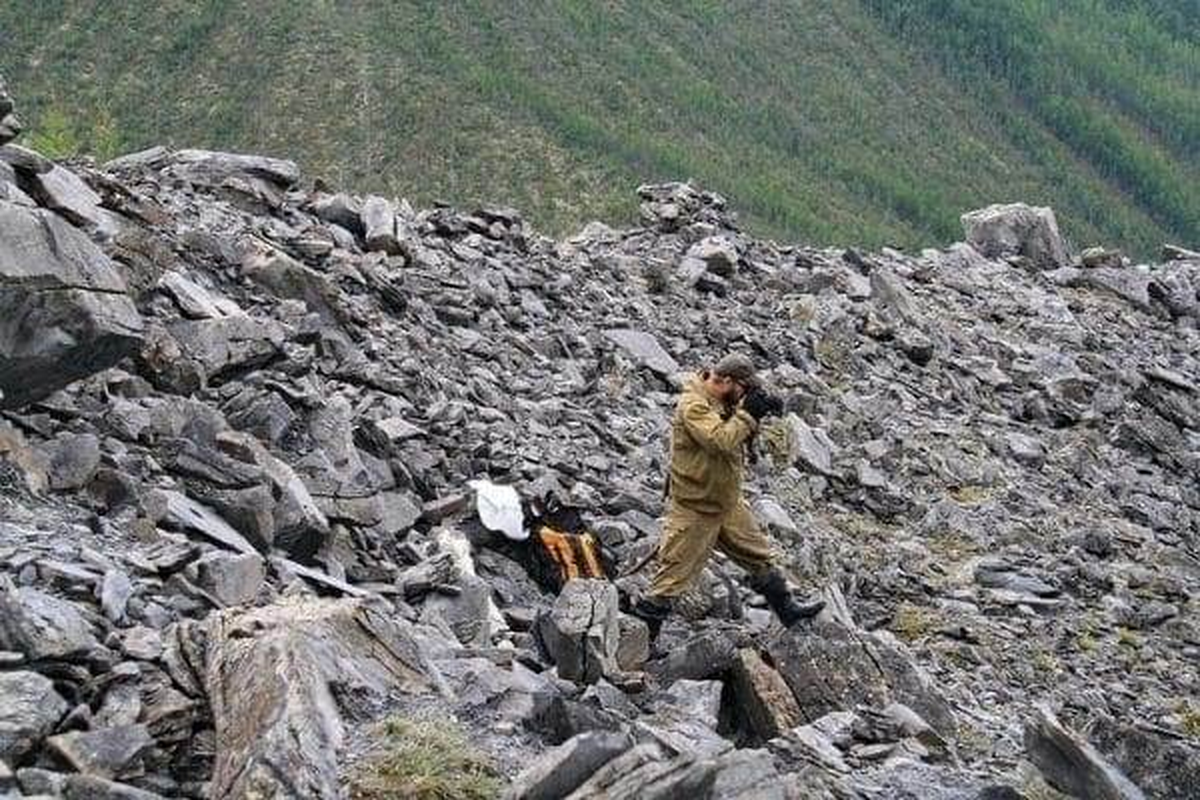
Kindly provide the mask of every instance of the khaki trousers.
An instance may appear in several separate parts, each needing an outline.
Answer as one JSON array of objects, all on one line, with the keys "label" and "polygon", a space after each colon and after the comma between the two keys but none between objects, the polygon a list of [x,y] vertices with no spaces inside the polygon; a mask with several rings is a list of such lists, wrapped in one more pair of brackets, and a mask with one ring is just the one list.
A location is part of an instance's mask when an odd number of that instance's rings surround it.
[{"label": "khaki trousers", "polygon": [[663,528],[657,556],[657,566],[648,594],[655,597],[674,598],[686,591],[703,569],[715,548],[726,554],[737,564],[752,574],[760,573],[775,565],[777,558],[769,540],[759,527],[744,499],[740,499],[733,509],[722,514],[705,514],[671,503]]}]

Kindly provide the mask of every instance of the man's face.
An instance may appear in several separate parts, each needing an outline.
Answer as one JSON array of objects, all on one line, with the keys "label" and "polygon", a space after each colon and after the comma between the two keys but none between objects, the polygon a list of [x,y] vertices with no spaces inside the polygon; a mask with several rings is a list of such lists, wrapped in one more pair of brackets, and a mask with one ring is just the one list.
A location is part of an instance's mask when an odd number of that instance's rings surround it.
[{"label": "man's face", "polygon": [[709,376],[708,383],[710,393],[717,399],[729,404],[737,403],[745,393],[743,385],[731,377],[719,375],[714,373]]}]

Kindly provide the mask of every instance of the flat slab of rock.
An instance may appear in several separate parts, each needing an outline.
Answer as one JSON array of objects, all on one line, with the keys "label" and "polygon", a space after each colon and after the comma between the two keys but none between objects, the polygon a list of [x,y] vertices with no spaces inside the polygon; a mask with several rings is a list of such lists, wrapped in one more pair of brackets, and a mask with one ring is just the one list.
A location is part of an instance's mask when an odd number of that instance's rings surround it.
[{"label": "flat slab of rock", "polygon": [[0,321],[0,408],[15,408],[44,397],[78,379],[110,367],[139,349],[144,325],[114,264],[85,234],[54,213],[30,209],[0,199]]},{"label": "flat slab of rock", "polygon": [[75,731],[54,736],[47,740],[47,745],[54,754],[77,772],[107,778],[116,778],[127,774],[155,743],[144,725],[126,725],[87,731]]},{"label": "flat slab of rock", "polygon": [[251,543],[212,509],[179,492],[167,490],[159,493],[165,505],[166,519],[175,527],[186,532],[198,534],[220,545],[236,552],[254,555],[257,551]]},{"label": "flat slab of rock", "polygon": [[615,671],[620,635],[618,617],[618,594],[615,586],[607,581],[586,579],[575,579],[567,582],[549,614],[542,619],[540,630],[543,641],[562,678],[582,683],[594,683],[602,677]]},{"label": "flat slab of rock", "polygon": [[168,271],[159,279],[159,289],[171,298],[184,316],[189,319],[214,319],[239,313],[240,309],[235,303],[224,298],[215,297],[204,288],[178,272]]},{"label": "flat slab of rock", "polygon": [[504,794],[505,800],[557,800],[567,795],[591,776],[596,770],[633,746],[633,740],[630,734],[604,731],[589,731],[575,736],[562,744],[543,753],[513,781]]},{"label": "flat slab of rock", "polygon": [[968,243],[986,257],[995,258],[1018,255],[1027,257],[1040,269],[1054,269],[1068,265],[1069,261],[1065,243],[1060,233],[1053,210],[1046,207],[1032,207],[1022,203],[994,205],[964,214],[961,219]]},{"label": "flat slab of rock", "polygon": [[620,347],[635,361],[663,377],[668,377],[680,371],[680,366],[672,356],[663,348],[651,333],[631,329],[609,329],[604,332],[605,337]]},{"label": "flat slab of rock", "polygon": [[220,611],[206,619],[205,687],[212,710],[216,736],[216,755],[209,797],[217,799],[250,797],[302,797],[336,800],[342,796],[338,758],[345,734],[342,703],[351,697],[357,702],[382,701],[394,692],[425,693],[433,686],[422,654],[403,620],[355,600],[303,599],[253,609]]},{"label": "flat slab of rock", "polygon": [[50,659],[68,659],[83,656],[98,646],[91,627],[73,604],[30,587],[15,588],[5,580],[0,579],[0,650],[10,650],[22,653],[31,661]]},{"label": "flat slab of rock", "polygon": [[1032,721],[1025,728],[1024,741],[1027,754],[1051,786],[1076,797],[1092,800],[1145,800],[1145,794],[1085,740],[1066,729],[1048,708],[1039,705]]},{"label": "flat slab of rock", "polygon": [[42,173],[18,172],[20,187],[42,207],[52,209],[76,226],[86,229],[97,229],[110,237],[119,231],[119,222],[109,211],[101,207],[101,197],[85,182],[73,172],[55,164],[49,171]]},{"label": "flat slab of rock", "polygon": [[13,763],[32,749],[47,735],[51,732],[68,709],[67,703],[55,690],[51,681],[38,673],[26,671],[0,672],[0,760]]},{"label": "flat slab of rock", "polygon": [[949,704],[898,641],[884,634],[865,631],[834,618],[831,612],[845,603],[827,595],[828,608],[811,628],[795,628],[782,633],[767,646],[770,657],[795,697],[805,721],[811,722],[831,712],[851,710],[860,704],[883,708],[895,700],[915,710],[944,738],[953,739],[958,725]]}]

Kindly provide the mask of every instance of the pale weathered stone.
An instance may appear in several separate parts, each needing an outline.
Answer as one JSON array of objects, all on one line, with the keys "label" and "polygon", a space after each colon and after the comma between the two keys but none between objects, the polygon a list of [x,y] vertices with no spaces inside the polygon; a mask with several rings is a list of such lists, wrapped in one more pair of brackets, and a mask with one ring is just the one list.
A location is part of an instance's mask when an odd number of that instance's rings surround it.
[{"label": "pale weathered stone", "polygon": [[582,683],[593,683],[602,677],[615,671],[619,639],[618,608],[618,595],[615,586],[604,580],[576,579],[567,582],[549,614],[541,620],[540,634],[561,678]]},{"label": "pale weathered stone", "polygon": [[129,773],[141,757],[154,743],[144,725],[127,725],[82,732],[75,731],[54,736],[47,740],[48,747],[75,771],[105,778],[118,778]]},{"label": "pale weathered stone", "polygon": [[1015,255],[1025,256],[1041,269],[1053,269],[1068,265],[1069,258],[1052,209],[1044,207],[1031,207],[1021,203],[994,205],[964,214],[962,220],[968,243],[989,259]]},{"label": "pale weathered stone", "polygon": [[1063,727],[1049,708],[1040,705],[1033,720],[1026,726],[1024,739],[1027,754],[1049,783],[1056,788],[1077,797],[1099,800],[1145,800],[1145,794],[1087,742]]},{"label": "pale weathered stone", "polygon": [[135,352],[141,341],[143,323],[113,262],[83,233],[52,212],[29,209],[0,200],[0,408],[14,408],[42,398],[73,381],[102,370]]},{"label": "pale weathered stone", "polygon": [[0,575],[0,650],[11,650],[23,653],[29,660],[65,659],[83,656],[96,647],[97,643],[91,627],[73,604],[29,587],[16,588],[4,577]]},{"label": "pale weathered stone", "polygon": [[25,671],[0,672],[0,759],[13,763],[37,746],[41,739],[51,732],[68,709],[67,703],[55,690],[51,681],[37,673]]},{"label": "pale weathered stone", "polygon": [[293,796],[338,800],[342,795],[338,756],[345,738],[341,703],[354,697],[356,703],[371,697],[380,702],[393,692],[424,693],[432,687],[425,662],[405,622],[355,601],[295,600],[258,609],[221,611],[206,621],[208,649],[205,681],[216,730],[216,754],[210,796],[219,800],[252,796]]},{"label": "pale weathered stone", "polygon": [[571,792],[586,780],[599,768],[630,748],[634,744],[629,734],[601,731],[594,731],[580,734],[541,755],[515,778],[503,796],[512,800],[558,800]]}]

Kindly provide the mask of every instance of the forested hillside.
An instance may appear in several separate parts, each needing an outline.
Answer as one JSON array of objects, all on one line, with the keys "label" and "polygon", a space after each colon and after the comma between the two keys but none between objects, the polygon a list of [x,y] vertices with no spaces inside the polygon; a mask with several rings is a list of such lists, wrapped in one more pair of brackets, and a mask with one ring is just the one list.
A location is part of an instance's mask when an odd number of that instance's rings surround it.
[{"label": "forested hillside", "polygon": [[102,157],[163,142],[293,156],[334,184],[386,191],[422,202],[505,202],[527,210],[543,228],[563,233],[594,217],[617,221],[632,217],[631,184],[686,177],[729,195],[755,233],[827,244],[921,246],[956,237],[960,212],[988,202],[1016,200],[1053,205],[1076,246],[1102,242],[1147,255],[1164,241],[1200,244],[1200,42],[1194,4],[1188,0],[1068,0],[1064,2],[939,0],[725,3],[582,2],[307,2],[14,0],[0,6],[0,69],[23,99],[31,143],[58,156],[80,150]]}]

